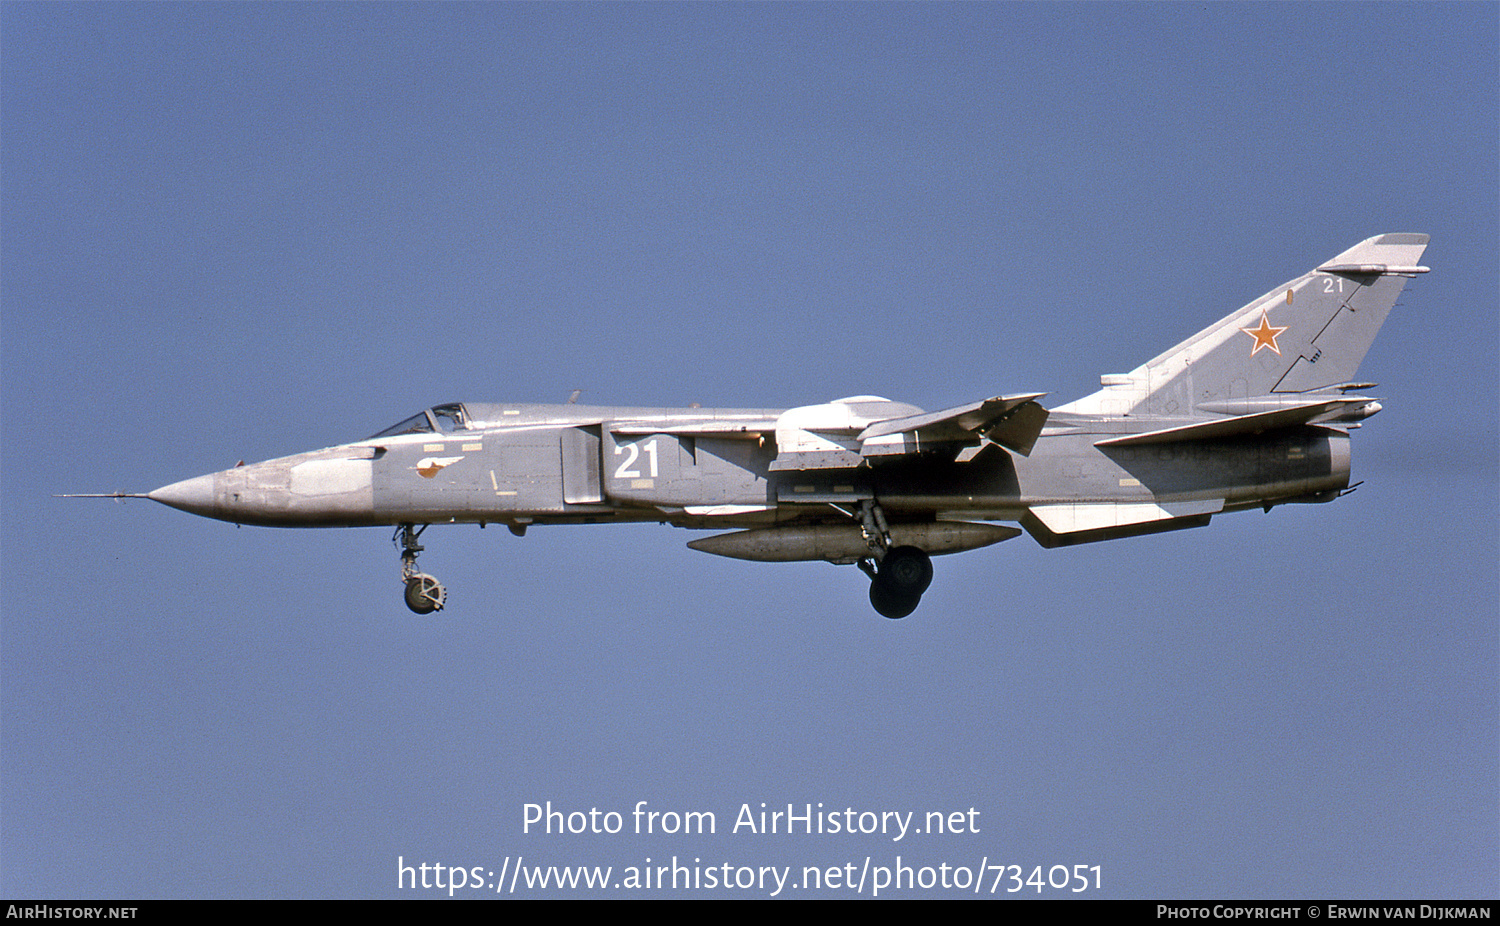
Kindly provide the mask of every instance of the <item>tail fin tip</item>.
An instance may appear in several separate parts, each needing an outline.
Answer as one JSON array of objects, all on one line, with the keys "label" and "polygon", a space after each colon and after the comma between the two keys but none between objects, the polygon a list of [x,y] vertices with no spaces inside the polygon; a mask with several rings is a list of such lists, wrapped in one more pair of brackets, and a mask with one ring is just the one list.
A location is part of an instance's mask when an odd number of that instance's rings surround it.
[{"label": "tail fin tip", "polygon": [[1318,272],[1350,274],[1410,274],[1427,273],[1429,268],[1417,264],[1430,239],[1430,235],[1419,233],[1389,233],[1368,238],[1316,268]]}]

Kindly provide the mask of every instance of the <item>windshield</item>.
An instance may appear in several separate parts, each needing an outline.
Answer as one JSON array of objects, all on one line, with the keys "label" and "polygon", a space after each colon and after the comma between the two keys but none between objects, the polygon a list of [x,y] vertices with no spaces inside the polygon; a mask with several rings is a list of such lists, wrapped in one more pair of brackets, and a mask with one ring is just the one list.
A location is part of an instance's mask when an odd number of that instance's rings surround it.
[{"label": "windshield", "polygon": [[449,432],[466,429],[467,425],[462,405],[458,403],[452,403],[425,410],[373,435],[369,439],[373,439],[411,434],[432,433],[436,431]]}]

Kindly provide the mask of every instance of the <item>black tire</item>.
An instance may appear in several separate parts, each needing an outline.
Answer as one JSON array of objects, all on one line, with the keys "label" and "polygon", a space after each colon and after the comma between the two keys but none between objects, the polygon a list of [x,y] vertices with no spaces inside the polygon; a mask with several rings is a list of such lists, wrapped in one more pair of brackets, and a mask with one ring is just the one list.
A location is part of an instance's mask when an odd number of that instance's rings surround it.
[{"label": "black tire", "polygon": [[913,594],[900,592],[877,580],[871,583],[869,595],[872,606],[881,615],[890,619],[901,619],[912,613],[918,605],[921,597],[920,593]]},{"label": "black tire", "polygon": [[444,603],[445,591],[434,577],[422,573],[411,578],[406,582],[404,596],[405,602],[409,609],[418,615],[426,615],[441,609]]},{"label": "black tire", "polygon": [[890,549],[880,562],[876,581],[896,592],[920,597],[929,587],[933,578],[933,569],[930,557],[923,550],[910,546],[902,546]]}]

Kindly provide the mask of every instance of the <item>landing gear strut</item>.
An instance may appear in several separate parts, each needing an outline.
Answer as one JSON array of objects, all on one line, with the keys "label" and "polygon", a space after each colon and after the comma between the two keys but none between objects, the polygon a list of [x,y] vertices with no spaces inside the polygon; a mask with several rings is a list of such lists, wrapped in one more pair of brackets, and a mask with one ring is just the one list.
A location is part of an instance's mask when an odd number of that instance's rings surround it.
[{"label": "landing gear strut", "polygon": [[903,618],[915,610],[933,578],[931,559],[925,551],[913,546],[891,546],[889,527],[880,505],[871,499],[860,502],[858,517],[871,556],[860,560],[858,566],[871,580],[869,595],[872,606],[881,615],[891,619]]},{"label": "landing gear strut", "polygon": [[415,613],[425,615],[442,609],[446,599],[446,591],[443,585],[433,576],[417,571],[416,562],[418,554],[425,549],[417,541],[428,525],[419,527],[409,523],[398,526],[392,541],[401,547],[402,577],[405,584],[404,599],[409,609]]}]

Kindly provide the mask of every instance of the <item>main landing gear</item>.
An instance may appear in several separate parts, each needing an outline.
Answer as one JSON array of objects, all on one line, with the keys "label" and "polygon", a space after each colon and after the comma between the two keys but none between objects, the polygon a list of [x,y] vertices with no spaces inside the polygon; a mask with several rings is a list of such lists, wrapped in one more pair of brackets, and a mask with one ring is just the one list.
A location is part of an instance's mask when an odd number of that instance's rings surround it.
[{"label": "main landing gear", "polygon": [[393,542],[401,547],[402,576],[405,586],[404,599],[409,609],[415,613],[425,615],[442,609],[446,599],[446,589],[434,576],[418,572],[416,565],[417,556],[425,548],[418,543],[418,539],[428,525],[416,526],[408,523],[400,525],[393,536]]},{"label": "main landing gear", "polygon": [[860,561],[859,566],[870,578],[869,598],[874,609],[883,616],[892,619],[904,618],[915,610],[932,580],[933,570],[930,557],[917,547],[903,546],[888,549],[878,561],[868,558]]},{"label": "main landing gear", "polygon": [[858,513],[863,535],[872,555],[859,561],[858,566],[871,580],[869,595],[872,606],[882,616],[892,619],[904,618],[915,610],[933,578],[931,558],[925,551],[913,546],[891,546],[888,524],[878,504],[872,501],[862,501]]}]

